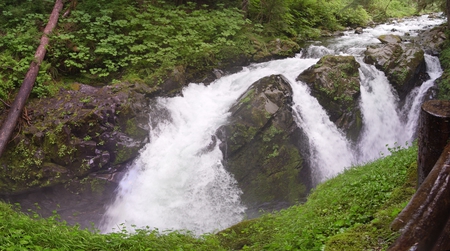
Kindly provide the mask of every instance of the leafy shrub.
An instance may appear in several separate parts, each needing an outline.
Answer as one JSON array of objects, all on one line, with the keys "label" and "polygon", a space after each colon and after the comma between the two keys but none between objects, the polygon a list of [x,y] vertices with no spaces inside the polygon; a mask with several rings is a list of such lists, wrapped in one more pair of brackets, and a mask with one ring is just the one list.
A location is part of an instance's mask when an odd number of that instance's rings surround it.
[{"label": "leafy shrub", "polygon": [[124,11],[126,15],[119,20],[111,9],[100,10],[101,15],[95,17],[89,13],[82,11],[73,11],[71,17],[64,21],[62,25],[71,29],[60,30],[58,35],[53,36],[53,45],[49,52],[53,55],[53,63],[64,72],[72,74],[79,73],[92,75],[101,78],[120,71],[126,67],[151,76],[158,68],[169,68],[175,65],[188,65],[201,69],[215,63],[215,57],[223,47],[236,45],[233,39],[246,23],[240,12],[233,9],[222,9],[218,10],[196,9],[192,6],[168,7],[159,7],[148,5],[145,12],[140,13],[132,6],[126,7]]},{"label": "leafy shrub", "polygon": [[359,4],[356,8],[352,8],[352,9],[348,8],[344,9],[339,15],[339,19],[341,24],[345,26],[355,27],[356,26],[365,26],[371,19],[369,15],[364,8],[360,5]]}]

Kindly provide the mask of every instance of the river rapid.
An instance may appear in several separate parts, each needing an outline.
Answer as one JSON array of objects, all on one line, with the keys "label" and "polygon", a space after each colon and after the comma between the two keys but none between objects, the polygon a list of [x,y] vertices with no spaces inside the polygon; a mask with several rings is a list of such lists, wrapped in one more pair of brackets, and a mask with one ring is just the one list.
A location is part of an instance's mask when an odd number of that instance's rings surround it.
[{"label": "river rapid", "polygon": [[[389,154],[389,147],[404,147],[414,141],[420,107],[429,90],[442,73],[438,58],[430,55],[425,56],[429,80],[411,91],[404,102],[400,102],[397,95],[384,74],[373,66],[363,63],[362,56],[368,45],[379,44],[378,35],[395,34],[410,40],[420,32],[445,22],[443,18],[430,18],[426,15],[364,29],[362,35],[350,30],[340,36],[314,42],[304,48],[294,57],[250,65],[238,73],[224,76],[208,85],[201,83],[191,83],[182,90],[182,96],[155,99],[150,116],[149,142],[130,166],[119,184],[107,183],[100,192],[89,189],[83,191],[71,190],[68,183],[8,198],[10,203],[20,203],[24,212],[35,211],[46,218],[55,211],[70,225],[78,224],[83,228],[97,227],[104,233],[126,230],[132,233],[136,227],[163,230],[187,230],[197,235],[219,231],[241,221],[246,218],[246,207],[240,201],[241,192],[234,177],[222,166],[223,157],[217,142],[213,142],[212,137],[218,128],[226,123],[230,115],[228,111],[236,101],[255,81],[273,74],[282,74],[289,82],[293,91],[292,111],[297,125],[308,135],[313,181],[315,185],[337,175],[347,168],[373,160]],[[299,74],[314,64],[325,55],[353,55],[361,65],[359,70],[361,86],[360,108],[362,113],[363,125],[361,136],[356,143],[349,142],[342,131],[338,129],[305,84],[295,80]]]},{"label": "river rapid", "polygon": [[[246,207],[239,200],[241,192],[232,176],[222,166],[222,154],[217,145],[213,150],[206,153],[201,150],[211,144],[211,137],[220,126],[225,124],[229,115],[228,110],[238,98],[253,83],[259,79],[274,74],[283,74],[289,81],[294,92],[292,108],[297,124],[308,134],[314,182],[319,183],[333,177],[351,166],[367,162],[389,154],[388,147],[407,146],[414,138],[420,106],[428,90],[442,73],[438,58],[426,54],[427,71],[431,79],[410,92],[405,103],[400,105],[397,95],[384,74],[371,65],[365,64],[362,60],[363,53],[368,45],[380,43],[377,37],[384,34],[415,37],[421,30],[441,24],[444,20],[421,16],[399,22],[379,25],[373,28],[366,28],[361,35],[349,30],[342,36],[330,39],[326,43],[314,43],[300,52],[295,57],[256,64],[246,67],[240,72],[220,78],[207,86],[201,83],[192,83],[183,89],[181,96],[157,99],[156,109],[151,115],[150,143],[145,146],[119,185],[114,202],[108,206],[100,226],[104,233],[125,229],[132,231],[134,227],[148,227],[162,230],[176,230],[185,229],[197,234],[219,231],[244,219]],[[317,62],[323,55],[354,55],[360,64],[361,95],[360,104],[363,120],[363,132],[357,144],[351,144],[344,135],[329,119],[327,114],[310,92],[306,84],[295,80],[300,73]]]}]

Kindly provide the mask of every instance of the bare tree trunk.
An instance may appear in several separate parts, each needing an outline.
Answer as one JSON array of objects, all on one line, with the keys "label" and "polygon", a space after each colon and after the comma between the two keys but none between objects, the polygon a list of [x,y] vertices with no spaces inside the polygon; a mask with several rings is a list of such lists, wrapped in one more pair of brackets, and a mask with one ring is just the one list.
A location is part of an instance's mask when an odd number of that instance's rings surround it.
[{"label": "bare tree trunk", "polygon": [[0,156],[1,156],[16,125],[19,117],[20,116],[31,91],[35,82],[39,69],[40,65],[42,62],[46,53],[46,47],[49,42],[48,36],[57,24],[59,16],[59,12],[62,10],[63,6],[62,0],[56,0],[53,10],[51,14],[48,22],[44,30],[44,33],[41,38],[39,47],[37,49],[35,54],[35,58],[31,64],[13,104],[12,104],[7,117],[3,123],[0,132]]},{"label": "bare tree trunk", "polygon": [[440,250],[448,250],[448,243],[441,243],[440,237],[441,233],[446,232],[445,228],[449,219],[450,205],[450,143],[445,148],[441,156],[438,161],[405,208],[397,217],[390,227],[394,230],[401,230],[401,235],[387,251],[407,251],[411,250],[420,251],[434,251],[437,244],[446,248]]},{"label": "bare tree trunk", "polygon": [[450,246],[450,242],[447,237],[450,232],[450,143],[447,142],[450,137],[450,101],[435,100],[431,100],[423,103],[419,123],[419,138],[418,142],[419,146],[418,157],[418,189],[407,205],[391,224],[391,229],[395,231],[400,231],[401,235],[388,250],[391,251],[406,251],[410,250],[423,251],[432,251],[449,250]]},{"label": "bare tree trunk", "polygon": [[242,0],[242,2],[241,6],[242,10],[244,13],[244,17],[247,18],[248,16],[249,4],[249,0]]},{"label": "bare tree trunk", "polygon": [[446,3],[446,7],[447,23],[447,28],[450,29],[450,17],[449,19],[450,13],[450,0],[447,0]]},{"label": "bare tree trunk", "polygon": [[418,133],[418,187],[420,186],[432,169],[442,153],[442,152],[447,144],[450,137],[450,101],[436,100],[431,100],[426,102],[422,106],[419,120]]}]

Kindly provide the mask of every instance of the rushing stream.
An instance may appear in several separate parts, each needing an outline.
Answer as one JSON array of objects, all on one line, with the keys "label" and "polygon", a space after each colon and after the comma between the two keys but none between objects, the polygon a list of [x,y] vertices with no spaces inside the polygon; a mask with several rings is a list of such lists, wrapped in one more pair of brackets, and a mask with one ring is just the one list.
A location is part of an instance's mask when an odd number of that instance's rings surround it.
[{"label": "rushing stream", "polygon": [[[303,128],[309,139],[314,178],[316,183],[323,181],[358,163],[363,163],[390,153],[386,146],[403,146],[414,137],[420,105],[426,92],[442,72],[437,57],[426,55],[427,68],[431,79],[410,93],[403,107],[399,107],[398,98],[385,75],[373,66],[365,64],[362,60],[362,53],[368,44],[381,43],[375,38],[381,34],[392,33],[403,36],[407,32],[413,37],[418,30],[442,23],[442,19],[429,19],[425,16],[399,23],[382,25],[375,28],[365,29],[363,34],[359,35],[349,32],[342,37],[334,38],[329,45],[312,45],[295,57],[252,65],[238,73],[223,77],[207,86],[202,84],[192,83],[183,90],[182,96],[170,98],[158,98],[155,111],[151,116],[150,142],[145,147],[120,184],[115,202],[108,207],[101,227],[103,232],[115,231],[125,228],[132,231],[132,226],[141,227],[147,226],[161,230],[174,229],[186,229],[198,234],[220,230],[238,222],[244,218],[245,208],[240,202],[240,191],[231,175],[227,173],[222,164],[222,155],[217,143],[213,151],[203,151],[210,145],[216,130],[227,121],[229,108],[248,87],[260,78],[274,74],[282,74],[290,81],[294,94],[293,110],[298,126]],[[295,81],[296,77],[303,71],[317,62],[325,54],[347,54],[354,55],[360,64],[361,94],[360,105],[364,123],[362,137],[356,145],[350,143],[339,129],[329,120],[328,116],[304,83]]]}]

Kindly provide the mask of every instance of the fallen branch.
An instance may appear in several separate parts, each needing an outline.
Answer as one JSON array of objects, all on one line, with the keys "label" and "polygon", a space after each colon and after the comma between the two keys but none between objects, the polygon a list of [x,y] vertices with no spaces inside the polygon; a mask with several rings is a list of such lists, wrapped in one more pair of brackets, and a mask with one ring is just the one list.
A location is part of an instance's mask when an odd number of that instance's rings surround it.
[{"label": "fallen branch", "polygon": [[58,22],[59,14],[63,7],[63,3],[62,0],[56,0],[56,1],[48,22],[44,30],[44,33],[41,38],[39,47],[37,48],[34,59],[30,66],[19,91],[10,109],[7,117],[4,121],[0,130],[0,156],[1,156],[16,125],[18,120],[21,115],[24,108],[26,102],[30,94],[38,74],[40,65],[45,57],[46,52],[46,48],[49,42],[48,36],[52,31]]}]

